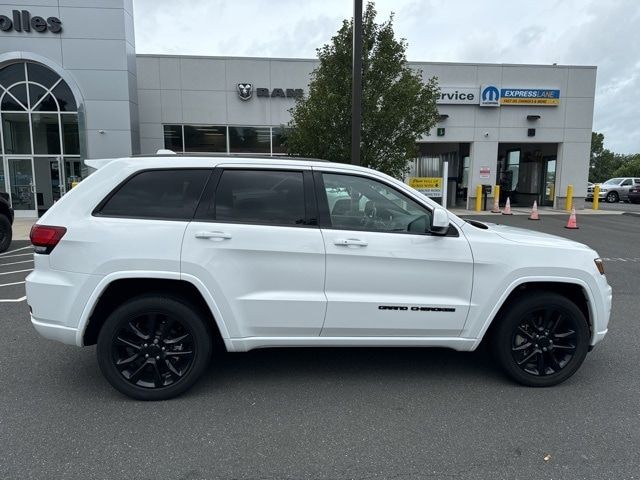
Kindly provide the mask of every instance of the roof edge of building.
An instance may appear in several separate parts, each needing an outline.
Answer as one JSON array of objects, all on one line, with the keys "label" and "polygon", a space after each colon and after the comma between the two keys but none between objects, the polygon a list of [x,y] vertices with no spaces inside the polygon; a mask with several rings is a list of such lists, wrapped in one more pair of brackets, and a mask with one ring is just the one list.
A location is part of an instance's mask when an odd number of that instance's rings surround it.
[{"label": "roof edge of building", "polygon": [[[305,62],[318,62],[317,58],[278,57],[240,56],[211,55],[169,54],[141,53],[136,53],[136,57],[184,58],[197,59],[241,60],[258,61],[282,61]],[[574,68],[597,69],[597,65],[556,64],[501,63],[491,62],[458,62],[436,61],[424,61],[408,60],[409,65],[454,65],[507,67],[557,68]]]}]

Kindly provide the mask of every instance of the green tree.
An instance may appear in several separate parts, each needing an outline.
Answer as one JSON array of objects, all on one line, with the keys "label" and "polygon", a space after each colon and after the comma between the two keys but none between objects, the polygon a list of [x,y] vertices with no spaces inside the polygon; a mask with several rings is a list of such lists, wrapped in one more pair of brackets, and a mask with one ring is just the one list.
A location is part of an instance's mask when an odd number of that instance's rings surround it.
[{"label": "green tree", "polygon": [[[393,13],[387,22],[375,24],[376,11],[373,4],[368,2],[363,17],[363,64],[361,164],[399,178],[407,170],[408,161],[417,155],[416,141],[436,124],[438,113],[435,101],[439,92],[435,77],[423,83],[422,72],[409,68],[406,58],[407,42],[403,39],[397,40],[393,33]],[[346,20],[330,43],[317,50],[320,64],[313,72],[307,96],[298,100],[291,110],[292,118],[285,133],[288,153],[346,163],[351,161],[351,134],[352,42],[353,20]]]},{"label": "green tree", "polygon": [[602,133],[592,132],[590,163],[589,176],[589,181],[596,183],[605,181],[610,178],[614,177],[616,170],[623,166],[626,158],[622,155],[615,154],[609,150],[604,148],[604,136]]},{"label": "green tree", "polygon": [[633,155],[627,155],[621,156],[623,162],[621,166],[616,169],[613,173],[612,177],[640,177],[640,154]]}]

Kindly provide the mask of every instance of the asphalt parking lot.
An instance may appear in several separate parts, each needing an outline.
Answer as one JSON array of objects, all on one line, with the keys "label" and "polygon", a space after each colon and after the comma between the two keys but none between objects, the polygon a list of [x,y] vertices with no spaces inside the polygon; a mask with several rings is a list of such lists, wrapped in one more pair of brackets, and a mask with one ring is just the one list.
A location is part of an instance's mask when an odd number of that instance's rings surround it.
[{"label": "asphalt parking lot", "polygon": [[22,280],[32,266],[26,242],[14,242],[10,253],[0,256],[0,320],[3,330],[0,338],[0,478],[73,479],[442,479],[631,479],[640,477],[640,348],[640,241],[640,218],[627,215],[578,215],[579,230],[565,230],[566,216],[543,216],[539,223],[522,216],[509,217],[497,215],[477,218],[555,233],[589,244],[606,260],[607,277],[615,292],[609,336],[590,354],[577,374],[564,384],[548,389],[532,389],[512,384],[494,366],[487,352],[459,353],[437,349],[313,349],[267,350],[217,356],[203,381],[181,398],[161,403],[145,403],[129,400],[112,389],[99,373],[94,347],[80,349],[41,339],[29,324]]}]

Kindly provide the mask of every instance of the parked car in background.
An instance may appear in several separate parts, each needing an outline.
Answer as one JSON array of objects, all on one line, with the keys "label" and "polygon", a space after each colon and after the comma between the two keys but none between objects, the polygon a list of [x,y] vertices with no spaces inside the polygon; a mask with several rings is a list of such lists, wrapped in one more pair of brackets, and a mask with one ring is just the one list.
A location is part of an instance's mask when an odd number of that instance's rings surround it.
[{"label": "parked car in background", "polygon": [[[626,202],[629,201],[629,190],[635,185],[640,185],[640,178],[626,177],[617,177],[608,180],[600,185],[600,190],[599,199],[604,200],[608,203],[615,203],[621,200]],[[589,185],[587,191],[586,200],[592,201],[595,185]]]},{"label": "parked car in background", "polygon": [[640,203],[640,185],[636,184],[630,189],[628,194],[628,198],[630,202],[636,204],[636,203]]},{"label": "parked car in background", "polygon": [[12,239],[12,226],[14,218],[14,213],[11,207],[10,198],[8,193],[0,192],[0,253],[6,251],[10,246]]}]

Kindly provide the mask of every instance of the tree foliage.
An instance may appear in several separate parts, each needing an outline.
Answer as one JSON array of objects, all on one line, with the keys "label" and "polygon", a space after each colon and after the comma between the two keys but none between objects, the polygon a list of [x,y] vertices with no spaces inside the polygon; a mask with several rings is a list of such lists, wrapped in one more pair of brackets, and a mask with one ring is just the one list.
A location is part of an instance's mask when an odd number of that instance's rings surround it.
[{"label": "tree foliage", "polygon": [[612,152],[604,147],[604,134],[592,131],[591,153],[590,160],[589,181],[596,183],[603,182],[610,178],[619,177],[640,177],[640,154],[631,155],[617,154]]},{"label": "tree foliage", "polygon": [[[416,141],[436,124],[438,113],[436,105],[438,90],[436,79],[432,78],[424,83],[421,72],[409,68],[406,58],[406,42],[395,38],[393,28],[393,13],[385,23],[375,24],[376,11],[373,3],[367,3],[363,18],[363,64],[361,164],[400,178],[406,170],[408,161],[417,155]],[[286,140],[289,153],[347,163],[351,162],[351,134],[352,42],[353,20],[346,20],[330,43],[318,49],[319,66],[313,71],[307,97],[298,100],[291,112],[292,118],[287,129]]]}]

